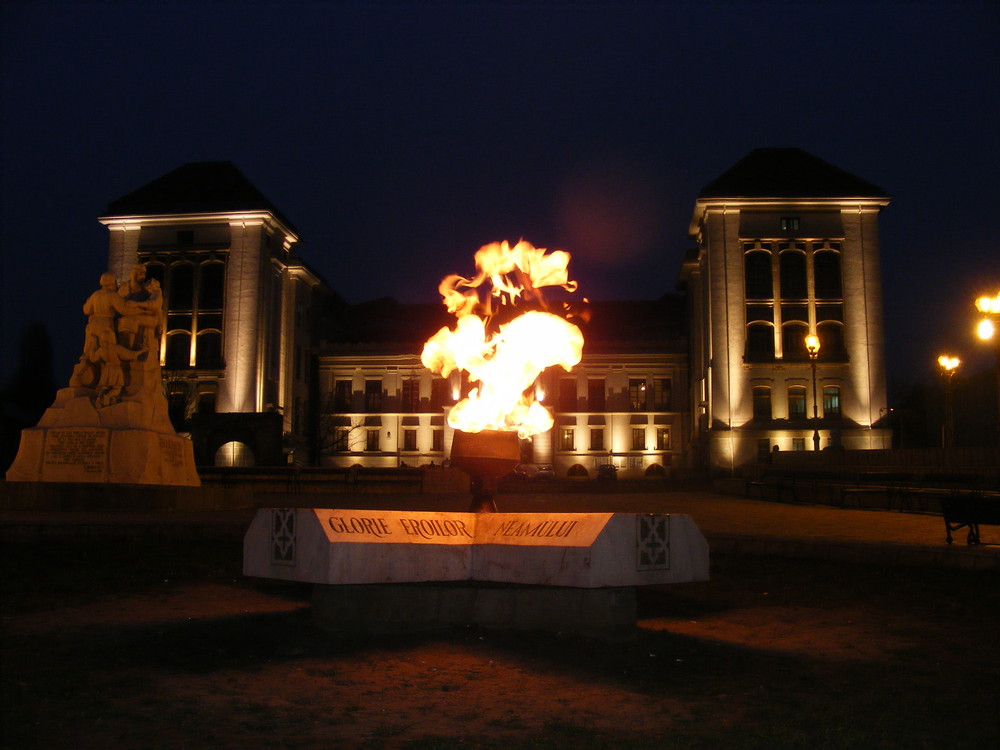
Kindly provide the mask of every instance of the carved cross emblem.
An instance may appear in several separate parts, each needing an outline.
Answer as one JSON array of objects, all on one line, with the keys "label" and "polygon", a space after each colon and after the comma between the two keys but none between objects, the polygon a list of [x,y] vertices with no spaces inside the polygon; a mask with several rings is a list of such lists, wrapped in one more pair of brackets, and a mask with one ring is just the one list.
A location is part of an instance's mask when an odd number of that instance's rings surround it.
[{"label": "carved cross emblem", "polygon": [[670,550],[669,515],[637,515],[637,570],[670,569]]},{"label": "carved cross emblem", "polygon": [[293,565],[295,564],[295,509],[272,509],[272,562]]}]

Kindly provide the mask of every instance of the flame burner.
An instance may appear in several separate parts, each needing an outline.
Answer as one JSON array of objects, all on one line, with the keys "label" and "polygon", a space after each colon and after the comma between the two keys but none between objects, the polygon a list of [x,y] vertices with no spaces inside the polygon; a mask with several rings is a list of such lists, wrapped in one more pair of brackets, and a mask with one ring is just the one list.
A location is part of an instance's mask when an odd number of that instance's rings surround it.
[{"label": "flame burner", "polygon": [[473,434],[456,429],[451,452],[451,462],[470,476],[472,496],[469,512],[496,512],[497,508],[494,499],[497,489],[497,480],[513,470],[520,460],[520,445],[517,433],[508,431],[484,430]]}]

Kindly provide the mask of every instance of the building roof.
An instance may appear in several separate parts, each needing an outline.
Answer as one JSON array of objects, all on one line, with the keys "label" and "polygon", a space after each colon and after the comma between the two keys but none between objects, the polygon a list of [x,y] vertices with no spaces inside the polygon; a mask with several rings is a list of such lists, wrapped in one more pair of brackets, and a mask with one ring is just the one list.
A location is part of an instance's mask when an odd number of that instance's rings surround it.
[{"label": "building roof", "polygon": [[281,213],[274,204],[253,185],[234,164],[228,161],[188,163],[109,203],[104,213],[105,216],[161,215],[182,214],[223,213],[246,211],[268,211],[297,236],[297,230]]},{"label": "building roof", "polygon": [[699,194],[699,199],[728,198],[843,198],[847,197],[888,198],[888,194],[878,186],[834,166],[799,148],[759,148],[752,151],[727,171],[704,187]]}]

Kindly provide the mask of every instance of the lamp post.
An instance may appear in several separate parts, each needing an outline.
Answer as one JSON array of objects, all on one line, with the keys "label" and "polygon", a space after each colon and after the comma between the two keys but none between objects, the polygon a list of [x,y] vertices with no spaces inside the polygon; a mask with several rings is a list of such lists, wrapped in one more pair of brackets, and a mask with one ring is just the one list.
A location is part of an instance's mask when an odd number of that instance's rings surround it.
[{"label": "lamp post", "polygon": [[805,344],[809,357],[811,366],[812,376],[813,416],[814,429],[813,436],[814,451],[820,451],[820,436],[818,430],[817,375],[817,358],[820,347],[820,339],[814,334],[810,334],[805,337]]},{"label": "lamp post", "polygon": [[955,372],[961,363],[959,358],[947,355],[940,355],[937,360],[945,380],[945,417],[942,429],[942,448],[952,448],[954,443],[953,420],[952,391],[952,379]]},{"label": "lamp post", "polygon": [[1000,335],[997,331],[997,327],[1000,322],[1000,290],[993,296],[981,296],[976,301],[976,306],[983,317],[977,329],[978,336],[985,341],[993,340],[995,345],[998,413],[997,418],[998,441],[1000,441]]}]

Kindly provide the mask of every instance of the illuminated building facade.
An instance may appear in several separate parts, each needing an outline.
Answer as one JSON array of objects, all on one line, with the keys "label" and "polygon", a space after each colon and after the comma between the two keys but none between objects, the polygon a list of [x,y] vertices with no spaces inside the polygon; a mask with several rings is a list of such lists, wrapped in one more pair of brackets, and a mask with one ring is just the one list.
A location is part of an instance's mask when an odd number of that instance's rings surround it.
[{"label": "illuminated building facade", "polygon": [[[705,465],[718,469],[733,469],[778,450],[814,450],[813,435],[818,433],[820,448],[869,449],[890,447],[890,431],[879,426],[887,407],[884,358],[878,220],[890,198],[879,188],[798,149],[757,149],[703,189],[697,200],[690,230],[698,245],[683,264],[681,280],[688,293],[692,344],[690,409],[694,417],[693,442]],[[814,369],[804,342],[809,334],[818,336],[820,346]]]},{"label": "illuminated building facade", "polygon": [[[690,230],[698,245],[682,263],[679,293],[651,301],[594,302],[582,362],[569,373],[555,367],[540,377],[535,393],[554,414],[554,428],[522,444],[523,461],[551,465],[558,476],[594,476],[599,466],[614,464],[622,477],[660,476],[680,467],[730,471],[780,450],[815,450],[814,434],[821,448],[870,449],[890,446],[890,432],[879,425],[886,408],[877,217],[890,199],[878,188],[797,149],[758,149],[706,187],[698,197]],[[110,231],[109,269],[122,280],[138,262],[162,283],[167,316],[161,354],[174,423],[192,435],[199,465],[300,463],[336,467],[440,464],[448,459],[453,435],[446,413],[470,388],[456,374],[446,380],[427,371],[418,360],[425,339],[453,321],[442,304],[402,305],[386,299],[349,307],[293,253],[300,239],[293,225],[230,163],[188,164],[111,203],[101,220]],[[813,333],[821,345],[815,361],[810,361],[804,340]]]},{"label": "illuminated building facade", "polygon": [[110,232],[108,269],[120,279],[127,278],[134,264],[145,264],[148,275],[160,281],[167,321],[161,346],[161,360],[172,421],[195,439],[196,459],[200,464],[278,463],[287,454],[308,446],[312,360],[315,350],[316,317],[324,310],[323,300],[328,293],[323,281],[293,254],[300,237],[292,224],[229,162],[190,163],[109,204],[100,220]]}]

